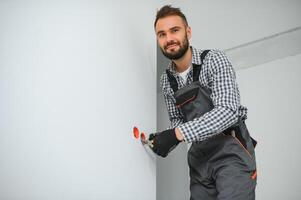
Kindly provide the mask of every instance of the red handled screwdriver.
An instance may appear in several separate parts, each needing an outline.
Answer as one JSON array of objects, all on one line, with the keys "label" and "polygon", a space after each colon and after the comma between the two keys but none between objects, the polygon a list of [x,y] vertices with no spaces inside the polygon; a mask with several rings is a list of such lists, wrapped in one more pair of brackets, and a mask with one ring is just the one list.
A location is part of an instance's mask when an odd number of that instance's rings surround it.
[{"label": "red handled screwdriver", "polygon": [[140,138],[141,141],[143,145],[147,145],[151,148],[153,148],[153,142],[152,140],[148,140],[146,137],[146,135],[142,132],[139,134],[139,130],[137,127],[134,127],[133,130],[134,137],[138,139],[139,137],[139,136],[140,135]]}]

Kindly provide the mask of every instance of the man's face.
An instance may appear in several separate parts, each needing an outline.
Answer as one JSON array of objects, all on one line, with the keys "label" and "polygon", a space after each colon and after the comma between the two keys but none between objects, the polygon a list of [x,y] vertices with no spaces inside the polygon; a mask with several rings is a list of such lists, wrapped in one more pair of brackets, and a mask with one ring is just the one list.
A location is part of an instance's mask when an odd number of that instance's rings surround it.
[{"label": "man's face", "polygon": [[168,58],[174,60],[176,60],[182,57],[187,51],[189,47],[189,40],[191,37],[191,28],[185,24],[181,17],[177,16],[167,16],[169,17],[162,18],[158,20],[155,29],[158,43],[163,54]]}]

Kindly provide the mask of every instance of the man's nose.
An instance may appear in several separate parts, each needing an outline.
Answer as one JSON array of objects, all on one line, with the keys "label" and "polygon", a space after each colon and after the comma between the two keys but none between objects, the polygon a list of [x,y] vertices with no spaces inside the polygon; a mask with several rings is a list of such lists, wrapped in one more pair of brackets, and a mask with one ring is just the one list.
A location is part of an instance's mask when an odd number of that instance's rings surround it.
[{"label": "man's nose", "polygon": [[166,39],[166,40],[168,43],[174,40],[174,38],[172,34],[168,33],[167,32]]}]

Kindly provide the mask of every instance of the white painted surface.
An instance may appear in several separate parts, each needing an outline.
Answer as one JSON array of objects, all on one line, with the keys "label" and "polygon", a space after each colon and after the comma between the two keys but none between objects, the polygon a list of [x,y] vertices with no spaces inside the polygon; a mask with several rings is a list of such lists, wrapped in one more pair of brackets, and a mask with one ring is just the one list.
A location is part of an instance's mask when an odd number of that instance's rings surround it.
[{"label": "white painted surface", "polygon": [[[157,200],[182,200],[189,199],[190,195],[189,186],[189,176],[187,160],[187,143],[181,143],[165,158],[157,157]],[[157,127],[159,131],[165,130],[169,127],[170,123],[169,121],[165,103],[162,93],[157,93]]]},{"label": "white painted surface", "polygon": [[300,27],[286,31],[287,32],[277,33],[268,37],[255,41],[232,48],[225,51],[229,59],[236,70],[255,66],[259,65],[275,60],[284,58],[288,56],[292,56],[301,53],[301,25]]},{"label": "white painted surface", "polygon": [[132,127],[136,125],[146,132],[154,131],[156,127],[156,95],[155,42],[152,25],[155,9],[152,2],[147,1],[131,2],[119,1],[0,1],[0,161],[0,200],[66,200],[71,199],[142,200],[154,200],[156,196],[156,167],[154,157],[147,153],[140,143],[133,138]]},{"label": "white painted surface", "polygon": [[258,145],[256,149],[258,172],[257,199],[262,200],[270,199],[277,200],[287,199],[294,200],[301,199],[301,195],[299,191],[299,172],[301,167],[300,146],[300,126],[301,120],[300,116],[301,110],[301,81],[300,77],[301,71],[300,65],[301,61],[301,54],[290,57],[247,69],[241,70],[237,72],[238,82],[240,86],[242,103],[249,108],[247,124],[251,133],[258,141]]}]

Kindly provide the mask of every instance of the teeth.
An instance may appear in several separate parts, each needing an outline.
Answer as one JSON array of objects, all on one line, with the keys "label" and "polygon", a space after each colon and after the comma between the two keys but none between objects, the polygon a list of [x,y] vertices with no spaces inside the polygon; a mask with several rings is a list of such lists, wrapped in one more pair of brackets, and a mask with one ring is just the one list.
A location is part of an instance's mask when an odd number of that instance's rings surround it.
[{"label": "teeth", "polygon": [[167,49],[178,46],[175,44],[167,46]]}]

